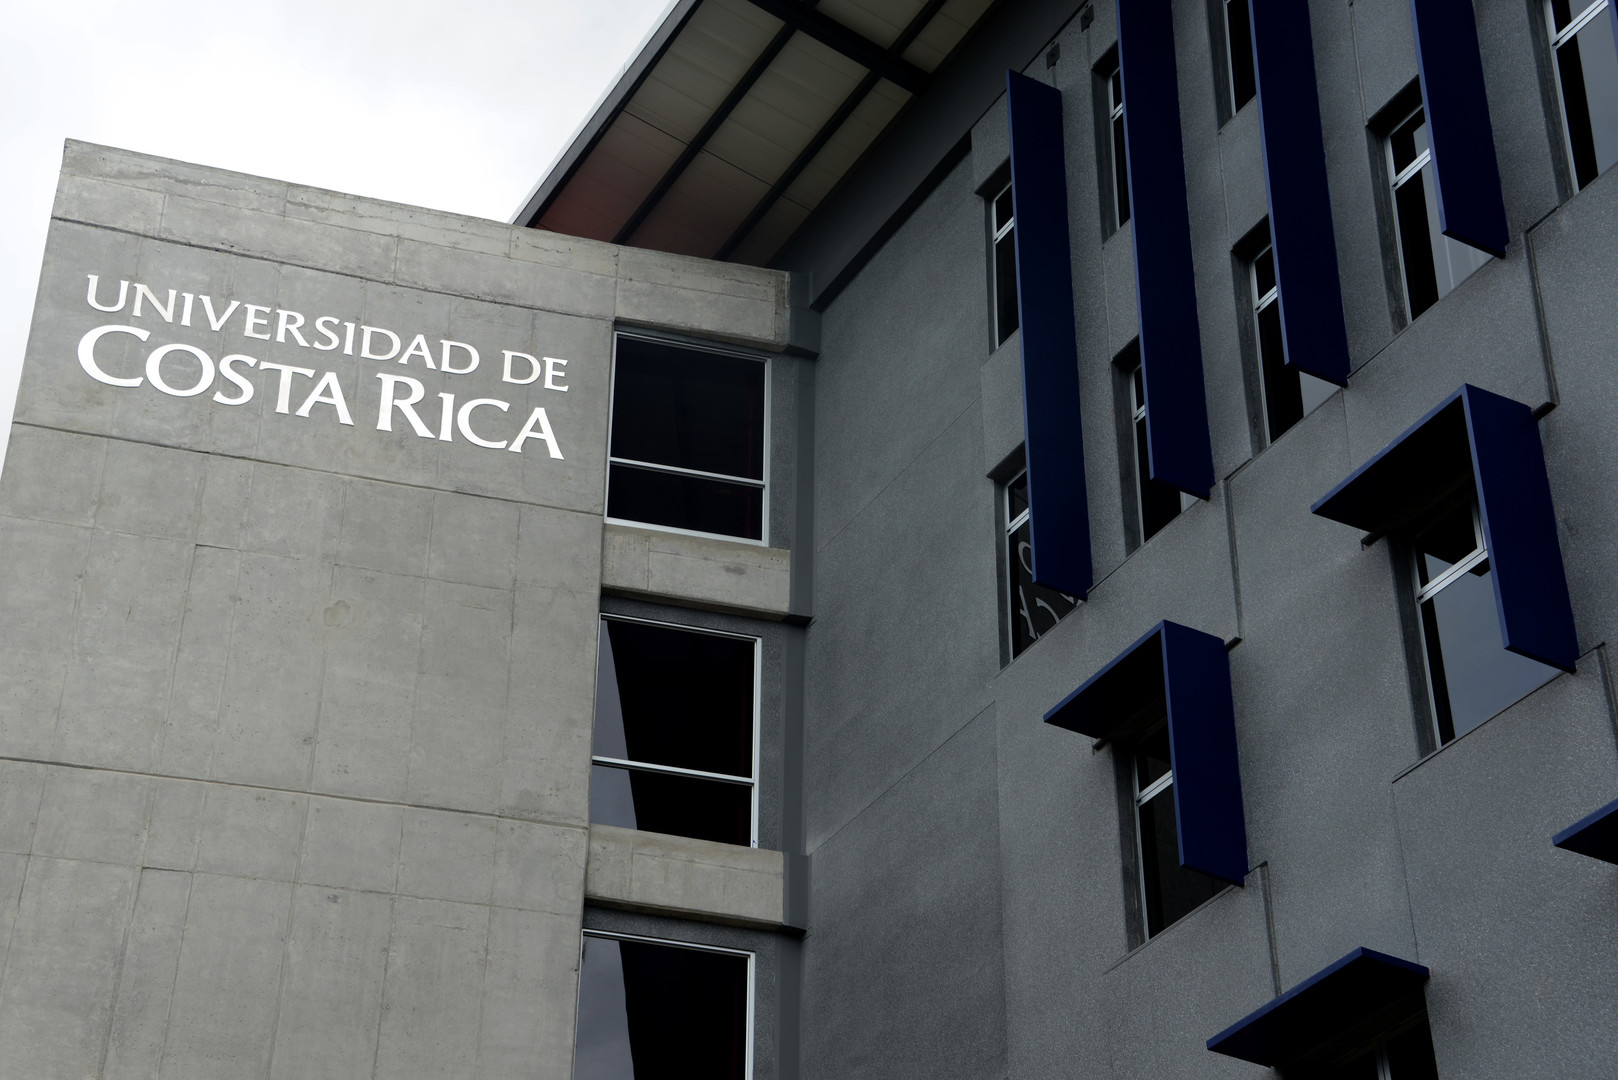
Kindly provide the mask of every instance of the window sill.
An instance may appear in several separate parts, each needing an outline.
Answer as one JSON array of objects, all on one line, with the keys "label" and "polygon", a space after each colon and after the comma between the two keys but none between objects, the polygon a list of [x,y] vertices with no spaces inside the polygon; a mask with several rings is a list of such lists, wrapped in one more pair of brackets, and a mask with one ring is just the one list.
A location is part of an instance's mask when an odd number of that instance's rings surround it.
[{"label": "window sill", "polygon": [[683,606],[732,612],[780,620],[788,614],[790,605],[790,552],[737,541],[720,540],[610,523],[604,525],[601,578],[602,591]]},{"label": "window sill", "polygon": [[737,925],[774,928],[784,924],[784,856],[779,852],[595,824],[590,825],[585,883],[585,900],[607,906]]}]

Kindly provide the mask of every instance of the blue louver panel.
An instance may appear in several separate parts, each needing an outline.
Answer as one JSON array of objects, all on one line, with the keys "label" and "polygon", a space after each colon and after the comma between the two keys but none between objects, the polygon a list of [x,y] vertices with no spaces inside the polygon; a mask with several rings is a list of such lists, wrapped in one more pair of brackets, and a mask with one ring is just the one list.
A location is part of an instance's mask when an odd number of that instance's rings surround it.
[{"label": "blue louver panel", "polygon": [[1557,847],[1611,863],[1618,864],[1618,800],[1613,800],[1552,837],[1552,842]]},{"label": "blue louver panel", "polygon": [[1471,474],[1483,524],[1503,641],[1509,650],[1567,671],[1575,671],[1578,646],[1542,445],[1533,412],[1526,405],[1467,384],[1456,391],[1312,506],[1313,513],[1374,533],[1407,525],[1434,497]]},{"label": "blue louver panel", "polygon": [[1308,5],[1294,0],[1251,0],[1251,22],[1270,223],[1286,364],[1339,385],[1347,385],[1350,362],[1335,243],[1318,100]]},{"label": "blue louver panel", "polygon": [[1181,865],[1241,885],[1247,873],[1247,852],[1228,656],[1222,639],[1166,620],[1153,628],[1044,715],[1045,722],[1096,738],[1109,739],[1132,734],[1124,728],[1143,708],[1161,696],[1166,707]]},{"label": "blue louver panel", "polygon": [[1183,157],[1171,6],[1170,0],[1118,0],[1119,67],[1123,83],[1124,121],[1139,324],[1139,340],[1145,397],[1150,478],[1202,498],[1209,497],[1214,478],[1200,346]]},{"label": "blue louver panel", "polygon": [[1241,885],[1248,871],[1245,825],[1234,722],[1233,696],[1226,645],[1220,638],[1170,622],[1162,623],[1163,663],[1181,865]]},{"label": "blue louver panel", "polygon": [[1509,233],[1483,75],[1472,0],[1410,0],[1428,135],[1435,171],[1440,228],[1443,234],[1499,256],[1505,256]]},{"label": "blue louver panel", "polygon": [[1084,599],[1093,583],[1071,270],[1060,91],[1009,70],[1007,83],[1023,391],[1033,577],[1035,582]]},{"label": "blue louver panel", "polygon": [[1553,502],[1537,423],[1527,405],[1468,385],[1463,390],[1482,527],[1489,556],[1503,641],[1507,649],[1570,672],[1574,671],[1579,651],[1564,566],[1560,553]]}]

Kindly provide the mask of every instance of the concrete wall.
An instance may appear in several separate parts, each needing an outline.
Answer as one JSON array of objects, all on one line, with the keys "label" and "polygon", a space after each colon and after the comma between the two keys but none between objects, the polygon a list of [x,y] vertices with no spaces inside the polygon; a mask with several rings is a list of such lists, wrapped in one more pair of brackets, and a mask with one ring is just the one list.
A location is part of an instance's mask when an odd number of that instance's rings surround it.
[{"label": "concrete wall", "polygon": [[[1386,273],[1371,119],[1417,76],[1408,7],[1402,0],[1310,3],[1340,273],[1355,370],[1348,388],[1268,447],[1250,402],[1253,364],[1232,249],[1266,214],[1255,101],[1220,126],[1207,3],[1174,0],[1181,120],[1217,489],[1142,546],[1132,539],[1111,361],[1136,333],[1131,237],[1101,232],[1091,68],[1117,40],[1111,3],[1064,27],[1054,68],[1032,49],[1017,62],[1063,91],[1077,333],[1096,586],[1088,601],[1017,659],[1002,667],[995,470],[1022,442],[1017,339],[995,352],[989,339],[987,214],[976,191],[1007,159],[1004,107],[956,113],[953,139],[969,132],[973,148],[825,310],[816,379],[815,618],[807,638],[806,793],[813,886],[804,960],[806,1077],[1243,1077],[1274,1074],[1204,1050],[1206,1038],[1358,945],[1430,964],[1429,1011],[1442,1076],[1599,1075],[1615,1049],[1618,870],[1550,847],[1550,835],[1618,794],[1618,755],[1605,649],[1618,577],[1612,306],[1606,298],[1618,261],[1618,175],[1569,198],[1556,121],[1546,113],[1531,3],[1478,3],[1479,34],[1512,236],[1511,248],[1412,323]],[[1548,411],[1541,423],[1583,654],[1577,675],[1564,675],[1425,760],[1392,549],[1309,513],[1309,504],[1465,380]],[[1230,650],[1252,873],[1146,945],[1136,930],[1114,751],[1040,723],[1043,712],[1164,617],[1225,637]],[[806,236],[800,251],[848,243]],[[905,183],[901,169],[860,184]]]},{"label": "concrete wall", "polygon": [[[0,1073],[31,1078],[570,1077],[579,938],[587,900],[754,926],[782,922],[782,856],[588,830],[588,769],[604,548],[610,587],[659,601],[782,617],[788,606],[792,515],[778,513],[771,547],[642,535],[638,571],[623,530],[607,539],[602,524],[612,328],[627,324],[778,352],[787,341],[786,275],[628,250],[73,143],[68,145],[0,497],[0,616],[7,628],[0,672]],[[422,338],[432,356],[380,361],[317,345],[316,316],[341,339],[349,322]],[[226,355],[255,392],[248,402],[223,376],[191,397],[155,388],[147,355],[172,343],[156,377],[181,392]],[[792,378],[778,378],[779,478],[771,497],[791,506]],[[383,373],[419,381],[424,435],[382,403]],[[504,350],[567,360],[551,384],[502,379]],[[515,451],[472,442],[507,442],[542,407],[557,450],[536,437]],[[483,359],[472,372],[445,371],[442,338],[475,347]],[[440,395],[490,399],[462,425],[444,422]],[[280,308],[303,314],[306,347],[280,329]],[[112,331],[83,353],[86,332],[110,324],[147,332]]]}]

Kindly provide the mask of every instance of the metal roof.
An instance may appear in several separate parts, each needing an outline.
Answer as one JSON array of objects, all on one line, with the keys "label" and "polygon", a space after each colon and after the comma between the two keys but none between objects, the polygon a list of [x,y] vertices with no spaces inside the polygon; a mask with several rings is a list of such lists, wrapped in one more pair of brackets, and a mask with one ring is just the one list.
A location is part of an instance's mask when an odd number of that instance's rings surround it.
[{"label": "metal roof", "polygon": [[639,247],[761,265],[768,263],[883,132],[987,11],[991,0],[680,0],[513,220],[518,224]]}]

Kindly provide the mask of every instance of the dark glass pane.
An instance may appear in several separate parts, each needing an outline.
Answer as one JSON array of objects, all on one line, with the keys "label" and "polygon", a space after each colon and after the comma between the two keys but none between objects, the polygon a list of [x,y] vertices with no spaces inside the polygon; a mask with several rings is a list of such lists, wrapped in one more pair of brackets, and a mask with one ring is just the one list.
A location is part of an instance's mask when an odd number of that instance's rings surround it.
[{"label": "dark glass pane", "polygon": [[1582,188],[1618,160],[1618,49],[1615,45],[1610,17],[1596,16],[1556,52],[1563,97],[1564,114],[1577,184]]},{"label": "dark glass pane", "polygon": [[1285,366],[1279,303],[1273,303],[1257,312],[1258,345],[1265,386],[1265,400],[1269,437],[1273,441],[1304,416],[1299,372]]},{"label": "dark glass pane", "polygon": [[675,473],[664,473],[614,462],[611,466],[607,515],[616,519],[759,540],[763,538],[763,488]]},{"label": "dark glass pane", "polygon": [[[1330,1067],[1306,1075],[1323,1080],[1379,1080],[1380,1074],[1378,1060],[1379,1054],[1375,1048],[1364,1052],[1346,1062],[1335,1067]],[[1288,1072],[1289,1079],[1293,1073]]]},{"label": "dark glass pane", "polygon": [[1233,96],[1233,107],[1238,110],[1255,96],[1256,89],[1253,52],[1249,16],[1248,0],[1226,0],[1227,32],[1231,69]]},{"label": "dark glass pane", "polygon": [[1028,493],[1028,479],[1026,471],[1021,473],[1007,485],[1006,493],[1007,501],[1007,520],[1008,524],[1029,508]]},{"label": "dark glass pane", "polygon": [[574,1080],[680,1080],[694,1076],[724,1080],[741,1080],[746,1069],[747,957],[649,943],[585,936],[580,973]]},{"label": "dark glass pane", "polygon": [[1550,5],[1553,15],[1555,32],[1559,33],[1572,22],[1574,15],[1580,14],[1591,5],[1581,1],[1576,12],[1568,0],[1551,0]]},{"label": "dark glass pane", "polygon": [[996,234],[1003,227],[1012,221],[1014,214],[1014,209],[1012,189],[1008,186],[993,201],[993,223]]},{"label": "dark glass pane", "polygon": [[1131,375],[1131,382],[1133,395],[1132,405],[1135,410],[1144,409],[1145,401],[1143,374],[1143,368],[1136,362]]},{"label": "dark glass pane", "polygon": [[1165,723],[1137,744],[1134,755],[1136,772],[1137,794],[1171,771],[1171,756],[1168,730]]},{"label": "dark glass pane", "polygon": [[1135,424],[1137,459],[1137,475],[1142,514],[1143,540],[1149,539],[1177,516],[1182,508],[1179,491],[1167,485],[1150,479],[1146,429],[1146,423],[1143,418]]},{"label": "dark glass pane", "polygon": [[1425,1022],[1420,1024],[1388,1040],[1384,1048],[1391,1077],[1395,1080],[1438,1080],[1438,1072],[1429,1027]]},{"label": "dark glass pane", "polygon": [[765,365],[759,361],[710,353],[622,336],[618,341],[613,393],[612,456],[752,479],[763,479]]},{"label": "dark glass pane", "polygon": [[1122,93],[1121,70],[1116,70],[1110,75],[1111,106],[1114,111],[1121,106],[1123,102]]},{"label": "dark glass pane", "polygon": [[1470,573],[1464,573],[1423,604],[1423,616],[1441,743],[1465,734],[1556,676],[1558,670],[1504,649],[1490,574],[1486,560]]},{"label": "dark glass pane", "polygon": [[744,846],[752,844],[751,786],[594,764],[591,772],[590,815],[594,823]]},{"label": "dark glass pane", "polygon": [[1429,236],[1438,298],[1448,295],[1456,287],[1492,257],[1487,253],[1442,235],[1438,230],[1440,221],[1433,178],[1433,168],[1430,163],[1421,170],[1422,191],[1425,202],[1425,215],[1429,225]]},{"label": "dark glass pane", "polygon": [[1394,170],[1395,174],[1401,173],[1414,162],[1421,152],[1427,149],[1427,140],[1423,113],[1418,112],[1395,130],[1390,139]]},{"label": "dark glass pane", "polygon": [[1339,388],[1335,384],[1300,371],[1298,375],[1304,416],[1310,414],[1332,396]]},{"label": "dark glass pane", "polygon": [[1225,886],[1222,882],[1179,865],[1177,831],[1172,785],[1138,809],[1148,934],[1155,935],[1219,892]]},{"label": "dark glass pane", "polygon": [[1455,506],[1442,513],[1435,521],[1416,535],[1414,545],[1417,555],[1418,578],[1422,586],[1430,583],[1452,566],[1478,550],[1481,545],[1475,531],[1472,502],[1466,502]]},{"label": "dark glass pane", "polygon": [[1276,278],[1273,254],[1273,248],[1266,248],[1254,261],[1254,272],[1256,287],[1255,303],[1259,302],[1271,291],[1276,288]]},{"label": "dark glass pane", "polygon": [[1011,569],[1010,598],[1012,629],[1012,656],[1018,655],[1077,606],[1076,598],[1033,582],[1029,522],[1025,522],[1008,535],[1007,559]]},{"label": "dark glass pane", "polygon": [[1130,204],[1124,123],[1121,114],[1113,122],[1113,132],[1114,184],[1117,212],[1117,222],[1119,227],[1128,222],[1130,215]]},{"label": "dark glass pane", "polygon": [[593,753],[602,756],[744,777],[752,777],[755,645],[753,641],[607,618],[601,624]]},{"label": "dark glass pane", "polygon": [[1015,226],[996,242],[994,246],[997,343],[1003,342],[1018,328],[1019,318],[1016,265],[1015,260]]},{"label": "dark glass pane", "polygon": [[1433,237],[1437,235],[1435,222],[1429,223],[1425,168],[1395,191],[1400,245],[1403,257],[1406,291],[1412,320],[1437,302],[1440,295],[1433,258]]}]

